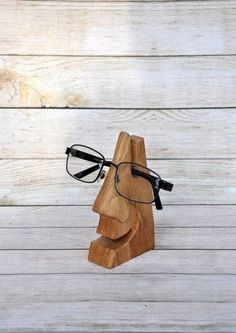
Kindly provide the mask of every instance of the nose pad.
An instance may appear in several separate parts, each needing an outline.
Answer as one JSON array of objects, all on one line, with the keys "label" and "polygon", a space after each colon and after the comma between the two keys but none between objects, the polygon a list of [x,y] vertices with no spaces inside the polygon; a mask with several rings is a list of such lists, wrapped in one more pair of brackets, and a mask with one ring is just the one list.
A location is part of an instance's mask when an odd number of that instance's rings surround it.
[{"label": "nose pad", "polygon": [[97,181],[98,181],[98,182],[106,177],[106,172],[107,171],[103,170],[102,171]]},{"label": "nose pad", "polygon": [[121,176],[117,175],[116,174],[115,179],[116,184],[118,184],[120,181],[120,177]]}]

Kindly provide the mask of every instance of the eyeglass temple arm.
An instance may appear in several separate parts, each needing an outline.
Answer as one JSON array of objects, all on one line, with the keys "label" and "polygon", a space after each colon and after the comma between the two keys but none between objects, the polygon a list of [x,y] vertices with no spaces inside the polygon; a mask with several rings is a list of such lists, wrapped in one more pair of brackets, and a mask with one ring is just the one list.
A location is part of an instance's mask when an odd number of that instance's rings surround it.
[{"label": "eyeglass temple arm", "polygon": [[155,201],[155,206],[157,210],[162,210],[163,208],[160,198],[159,193],[159,186],[157,186],[156,180],[158,180],[158,178],[152,176],[146,173],[136,169],[132,168],[132,170],[131,168],[132,174],[139,176],[148,180],[150,183],[152,187],[154,195]]},{"label": "eyeglass temple arm", "polygon": [[103,162],[103,159],[94,155],[90,154],[87,153],[76,149],[67,147],[65,154],[67,154],[67,156],[70,152],[72,156],[76,157],[92,162],[99,163]]},{"label": "eyeglass temple arm", "polygon": [[[89,168],[79,172],[79,173],[74,174],[75,177],[79,179],[81,179],[86,176],[98,170],[99,168],[100,170],[100,165],[98,164],[95,165]],[[105,161],[104,165],[109,166],[110,168],[111,162]]]},{"label": "eyeglass temple arm", "polygon": [[160,175],[159,178],[155,177],[146,173],[141,171],[134,168],[132,168],[132,174],[134,174],[138,176],[140,176],[148,180],[152,185],[156,186],[158,183],[158,188],[161,189],[168,191],[172,191],[173,185],[173,184],[166,181],[160,178]]},{"label": "eyeglass temple arm", "polygon": [[170,192],[172,191],[174,185],[173,184],[166,181],[162,179],[160,179],[159,184],[159,188]]},{"label": "eyeglass temple arm", "polygon": [[139,170],[132,168],[131,171],[133,172],[131,173],[141,177],[142,177],[148,180],[151,184],[153,189],[155,200],[155,206],[157,210],[162,210],[163,208],[160,198],[159,194],[159,190],[162,189],[169,191],[172,191],[173,186],[174,185],[166,181],[148,174]]},{"label": "eyeglass temple arm", "polygon": [[100,168],[99,164],[97,164],[89,168],[79,172],[75,174],[74,173],[74,177],[79,178],[77,179],[82,179],[84,177],[98,170],[99,168],[100,170]]},{"label": "eyeglass temple arm", "polygon": [[155,197],[155,201],[153,202],[155,202],[155,206],[157,210],[162,210],[163,208],[160,198],[159,194]]}]

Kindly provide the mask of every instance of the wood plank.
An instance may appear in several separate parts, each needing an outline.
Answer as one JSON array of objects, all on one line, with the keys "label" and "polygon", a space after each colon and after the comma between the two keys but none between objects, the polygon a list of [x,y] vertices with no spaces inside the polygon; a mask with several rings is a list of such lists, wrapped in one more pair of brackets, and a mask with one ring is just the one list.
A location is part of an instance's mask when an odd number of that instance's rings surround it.
[{"label": "wood plank", "polygon": [[9,54],[82,55],[169,55],[190,54],[228,54],[235,53],[236,43],[234,36],[236,32],[235,18],[236,14],[236,6],[235,1],[181,1],[164,3],[154,2],[124,3],[94,2],[92,6],[90,2],[40,1],[29,1],[17,2],[1,1],[0,12],[0,54]]},{"label": "wood plank", "polygon": [[217,302],[234,303],[236,296],[236,275],[195,275],[173,274],[125,274],[127,275],[119,274],[114,275],[106,274],[65,274],[57,275],[28,275],[0,276],[0,282],[1,288],[0,295],[2,303],[13,302],[17,300],[18,303],[24,304],[32,301],[37,302],[71,302],[94,301],[147,302]]},{"label": "wood plank", "polygon": [[[0,160],[0,172],[2,179],[0,185],[1,196],[0,205],[64,205],[68,204],[73,205],[92,204],[102,183],[98,182],[95,184],[88,185],[77,181],[68,175],[65,170],[65,159],[57,160],[36,160],[38,159],[14,160]],[[152,160],[148,162],[149,167],[157,171],[165,179],[174,183],[174,190],[170,193],[163,190],[161,194],[163,204],[236,204],[236,160],[224,160],[224,162],[217,160]]]},{"label": "wood plank", "polygon": [[33,332],[40,331],[71,331],[82,332],[86,331],[105,332],[189,332],[235,332],[236,322],[235,318],[236,304],[228,303],[208,303],[162,302],[101,302],[97,301],[89,302],[45,302],[17,303],[14,299],[14,302],[2,303],[0,315],[0,328],[2,333],[11,333],[16,330]]},{"label": "wood plank", "polygon": [[[95,228],[0,228],[0,249],[14,249],[18,250],[23,249],[86,249],[89,247],[91,241],[98,238],[98,235]],[[229,249],[231,250],[236,249],[236,228],[175,228],[156,228],[156,249]]]},{"label": "wood plank", "polygon": [[236,107],[236,56],[198,57],[154,57],[148,58],[144,57],[72,57],[26,56],[22,57],[12,56],[1,56],[0,61],[0,75],[1,79],[0,102],[0,107],[86,107],[153,108],[232,107]]},{"label": "wood plank", "polygon": [[[21,206],[17,207],[13,206],[0,206],[0,228],[35,227],[97,227],[99,216],[93,212],[91,206]],[[236,227],[236,206],[227,205],[219,206],[171,206],[167,205],[162,211],[153,210],[155,223],[157,227]]]},{"label": "wood plank", "polygon": [[[153,158],[236,158],[236,150],[235,146],[236,138],[236,109],[199,109],[165,110],[132,110],[96,109],[92,110],[84,109],[8,109],[0,112],[0,130],[1,134],[0,141],[0,153],[2,158],[59,158],[64,157],[65,146],[79,142],[95,148],[103,153],[107,158],[112,156],[118,133],[124,129],[131,134],[139,135],[145,138],[147,156]],[[99,136],[100,131],[103,135]]]},{"label": "wood plank", "polygon": [[21,250],[2,250],[0,253],[0,274],[58,274],[69,273],[78,274],[82,273],[123,274],[123,275],[132,273],[143,274],[166,274],[168,273],[175,274],[236,274],[236,250],[164,250],[150,251],[112,270],[106,270],[102,267],[88,262],[88,250]]}]

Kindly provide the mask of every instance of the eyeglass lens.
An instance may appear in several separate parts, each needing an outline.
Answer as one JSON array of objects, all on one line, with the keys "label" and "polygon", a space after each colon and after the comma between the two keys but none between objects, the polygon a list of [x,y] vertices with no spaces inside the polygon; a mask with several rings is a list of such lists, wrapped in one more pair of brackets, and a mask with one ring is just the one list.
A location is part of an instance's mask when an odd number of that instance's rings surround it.
[{"label": "eyeglass lens", "polygon": [[153,189],[152,185],[156,178],[157,179],[158,175],[146,168],[132,163],[124,162],[119,164],[116,173],[115,182],[115,186],[118,193],[122,196],[132,201],[147,203],[151,203],[154,199]]},{"label": "eyeglass lens", "polygon": [[[91,183],[89,182],[94,182],[97,178],[102,168],[103,156],[94,150],[90,148],[82,146],[83,145],[73,145],[68,155],[67,165],[67,169],[70,175],[75,178],[81,181]],[[89,155],[91,155],[97,157],[100,161],[96,162],[89,158]],[[80,153],[83,158],[78,158],[80,155]]]}]

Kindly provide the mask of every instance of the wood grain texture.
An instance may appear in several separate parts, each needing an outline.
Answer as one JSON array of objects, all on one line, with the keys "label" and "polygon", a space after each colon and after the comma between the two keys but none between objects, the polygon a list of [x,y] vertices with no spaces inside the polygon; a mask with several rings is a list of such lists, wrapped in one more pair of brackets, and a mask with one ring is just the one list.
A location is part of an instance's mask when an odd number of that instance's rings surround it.
[{"label": "wood grain texture", "polygon": [[13,250],[0,250],[0,274],[69,274],[91,274],[91,276],[98,273],[105,274],[154,274],[203,274],[203,276],[206,274],[236,274],[236,250],[170,250],[159,249],[155,251],[150,251],[141,256],[136,258],[112,270],[105,270],[104,268],[88,262],[88,250]]},{"label": "wood grain texture", "polygon": [[138,302],[141,300],[144,302],[212,302],[217,302],[234,303],[236,295],[236,275],[204,275],[156,274],[94,274],[81,274],[77,275],[73,274],[59,275],[28,275],[0,276],[0,283],[1,287],[0,296],[3,303],[12,303],[16,298],[18,303],[26,304],[34,300],[35,303],[42,302],[79,302],[98,301],[103,302],[107,301],[134,302]]},{"label": "wood grain texture", "polygon": [[90,107],[147,108],[226,107],[236,107],[236,56],[198,57],[171,57],[151,58],[133,57],[59,57],[27,56],[23,57],[11,56],[1,56],[0,61],[0,107]]},{"label": "wood grain texture", "polygon": [[235,317],[236,305],[231,303],[206,303],[164,302],[102,302],[98,301],[78,302],[33,302],[25,303],[20,305],[14,301],[10,303],[3,303],[0,315],[0,328],[5,333],[11,333],[18,330],[32,332],[42,331],[51,332],[58,330],[69,332],[145,332],[187,332],[191,331],[196,332],[214,332],[218,333],[227,332],[235,332],[236,322]]},{"label": "wood grain texture", "polygon": [[[95,228],[0,228],[0,249],[13,249],[17,250],[26,249],[62,249],[66,250],[77,249],[88,249],[91,240],[98,238],[98,235]],[[156,249],[227,249],[232,250],[236,249],[236,228],[175,228],[155,228]]]},{"label": "wood grain texture", "polygon": [[91,6],[91,2],[39,1],[25,1],[17,2],[1,1],[0,12],[0,28],[1,32],[0,45],[0,54],[9,54],[84,55],[152,55],[207,54],[231,54],[236,52],[236,42],[233,36],[236,32],[235,18],[236,14],[236,6],[234,1],[194,1],[184,2],[180,1],[164,3],[154,2],[135,3],[129,2],[110,3],[94,2]]},{"label": "wood grain texture", "polygon": [[[55,160],[25,159],[27,160],[0,160],[0,172],[2,179],[0,186],[1,196],[0,205],[64,205],[68,204],[73,205],[92,204],[102,183],[97,183],[89,185],[79,182],[68,175],[65,170],[65,159]],[[152,160],[148,162],[148,166],[160,174],[162,178],[174,183],[174,189],[172,193],[165,193],[162,191],[161,196],[163,204],[236,204],[236,160],[202,160]]]},{"label": "wood grain texture", "polygon": [[[155,248],[155,236],[153,210],[151,205],[139,205],[141,204],[132,205],[126,200],[117,194],[114,188],[114,177],[116,177],[116,169],[110,167],[107,175],[93,205],[93,211],[99,214],[99,220],[96,231],[101,236],[90,243],[88,260],[104,267],[111,269],[140,255]],[[116,166],[123,161],[126,161],[146,166],[147,164],[144,140],[142,137],[131,135],[125,132],[120,132],[118,138],[112,161]],[[149,183],[143,177],[132,177],[131,169],[126,167],[120,174],[124,180],[122,184],[117,181],[121,192],[126,189],[126,184],[129,184],[130,189],[129,193],[131,197],[137,200],[147,202],[153,201],[153,190]],[[136,168],[136,172],[144,172]]]},{"label": "wood grain texture", "polygon": [[[92,212],[92,206],[21,206],[17,207],[13,206],[0,206],[0,228],[33,228],[38,227],[42,228],[49,227],[93,227],[97,226],[98,219],[98,215]],[[155,226],[159,227],[236,227],[236,206],[229,205],[205,206],[173,206],[165,205],[162,211],[153,210]]]},{"label": "wood grain texture", "polygon": [[[236,1],[97,1],[20,1],[14,2],[3,0],[0,5],[0,175],[0,257],[0,333],[39,332],[180,332],[223,333],[236,331],[235,277],[236,273],[236,164],[235,143],[236,71],[236,48],[235,31]],[[64,170],[64,148],[84,137],[87,142],[111,158],[117,134],[122,129],[145,137],[150,166],[176,185],[171,195],[162,193],[162,201],[166,204],[163,211],[155,213],[157,248],[111,271],[105,270],[87,261],[89,242],[97,237],[95,230],[99,216],[91,212],[91,206],[101,185],[85,187],[70,179]]]},{"label": "wood grain texture", "polygon": [[[235,145],[236,139],[236,109],[199,109],[165,110],[130,110],[96,109],[92,110],[86,109],[8,109],[0,111],[0,157],[5,158],[59,158],[64,157],[65,147],[77,143],[86,144],[102,152],[107,158],[112,156],[117,134],[123,130],[145,137],[147,157],[156,158],[236,158],[236,149]],[[102,132],[102,137],[98,134]]]}]

